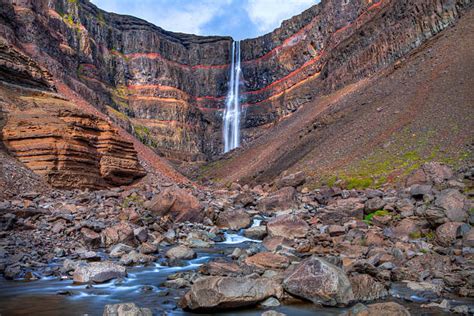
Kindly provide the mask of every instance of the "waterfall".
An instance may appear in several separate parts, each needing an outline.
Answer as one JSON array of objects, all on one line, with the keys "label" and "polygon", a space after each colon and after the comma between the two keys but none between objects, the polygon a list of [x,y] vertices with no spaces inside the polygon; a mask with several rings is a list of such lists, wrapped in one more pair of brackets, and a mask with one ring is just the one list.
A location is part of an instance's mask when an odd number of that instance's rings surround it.
[{"label": "waterfall", "polygon": [[240,41],[235,41],[232,45],[231,70],[228,93],[226,100],[226,106],[223,117],[223,129],[224,151],[225,153],[240,146],[240,125],[241,113],[239,89],[240,87],[241,69],[240,46]]}]

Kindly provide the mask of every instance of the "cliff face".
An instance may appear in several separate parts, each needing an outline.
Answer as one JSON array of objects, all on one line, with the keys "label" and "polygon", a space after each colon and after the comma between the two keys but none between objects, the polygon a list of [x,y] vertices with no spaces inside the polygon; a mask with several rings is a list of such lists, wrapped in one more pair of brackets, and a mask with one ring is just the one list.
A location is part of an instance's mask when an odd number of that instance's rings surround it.
[{"label": "cliff face", "polygon": [[[22,48],[48,68],[54,74],[125,128],[166,157],[181,160],[202,160],[210,158],[222,152],[221,133],[221,121],[228,81],[231,39],[224,37],[202,37],[168,32],[137,18],[106,13],[84,0],[72,1],[66,0],[44,1],[15,0],[12,5],[3,6],[1,35]],[[244,79],[243,98],[245,113],[243,136],[247,142],[257,137],[266,125],[277,121],[306,103],[345,85],[370,75],[398,59],[456,21],[463,7],[470,4],[472,0],[326,0],[284,23],[281,27],[270,34],[242,42],[242,67]]]},{"label": "cliff face", "polygon": [[0,110],[2,114],[0,138],[8,151],[37,174],[43,176],[52,186],[62,188],[85,188],[100,189],[112,186],[131,184],[135,179],[142,178],[146,174],[139,162],[133,144],[123,139],[112,125],[94,115],[83,112],[67,99],[58,95],[51,75],[29,58],[4,42],[0,42]]}]

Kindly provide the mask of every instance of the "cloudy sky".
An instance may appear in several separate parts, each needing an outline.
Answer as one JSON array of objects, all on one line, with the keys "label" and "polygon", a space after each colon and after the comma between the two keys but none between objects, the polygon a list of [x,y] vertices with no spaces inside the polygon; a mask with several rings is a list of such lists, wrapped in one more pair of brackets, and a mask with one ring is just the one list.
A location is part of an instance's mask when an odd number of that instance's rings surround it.
[{"label": "cloudy sky", "polygon": [[95,4],[106,11],[137,16],[170,31],[207,35],[229,35],[237,39],[252,38],[269,32],[279,26],[282,21],[302,12],[320,0],[138,0],[90,0]]}]

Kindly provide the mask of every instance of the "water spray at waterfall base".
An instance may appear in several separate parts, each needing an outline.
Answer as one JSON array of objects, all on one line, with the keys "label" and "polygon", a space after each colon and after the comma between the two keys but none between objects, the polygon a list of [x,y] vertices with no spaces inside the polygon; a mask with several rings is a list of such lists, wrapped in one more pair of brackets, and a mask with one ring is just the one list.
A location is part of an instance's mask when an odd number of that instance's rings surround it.
[{"label": "water spray at waterfall base", "polygon": [[241,115],[240,92],[241,65],[240,46],[240,41],[234,41],[232,46],[231,69],[229,87],[226,102],[226,106],[223,117],[223,129],[224,153],[225,153],[240,146],[240,123]]}]

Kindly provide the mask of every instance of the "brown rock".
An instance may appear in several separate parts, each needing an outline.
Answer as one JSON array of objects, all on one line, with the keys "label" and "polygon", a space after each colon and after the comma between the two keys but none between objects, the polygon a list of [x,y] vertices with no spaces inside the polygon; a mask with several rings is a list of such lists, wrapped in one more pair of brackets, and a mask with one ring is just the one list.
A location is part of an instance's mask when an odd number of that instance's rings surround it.
[{"label": "brown rock", "polygon": [[457,222],[464,222],[468,217],[466,202],[465,198],[458,190],[454,189],[446,189],[439,194],[436,199],[435,204],[443,209],[446,216],[450,221]]},{"label": "brown rock", "polygon": [[458,231],[459,227],[463,225],[465,223],[459,222],[449,222],[439,226],[436,230],[436,235],[438,240],[442,245],[446,246],[450,246],[459,236]]},{"label": "brown rock", "polygon": [[268,212],[280,210],[284,210],[289,209],[294,206],[296,202],[295,197],[296,199],[296,190],[292,187],[285,187],[265,197],[261,198],[258,202],[258,209],[264,212]]},{"label": "brown rock", "polygon": [[185,260],[192,259],[196,257],[196,253],[190,248],[183,245],[173,247],[166,252],[166,257],[171,258],[169,259]]},{"label": "brown rock", "polygon": [[94,248],[97,247],[99,247],[101,242],[101,238],[100,234],[97,233],[89,228],[83,227],[81,230],[84,240],[87,244]]},{"label": "brown rock", "polygon": [[349,279],[341,269],[322,259],[314,256],[301,262],[284,280],[283,286],[286,291],[296,296],[304,298],[318,304],[333,306],[346,305],[350,303],[354,297]]},{"label": "brown rock", "polygon": [[345,316],[411,316],[410,312],[406,308],[399,304],[394,302],[388,302],[382,303],[373,304],[366,306],[359,304],[356,305],[347,312],[342,315]]},{"label": "brown rock", "polygon": [[204,217],[203,208],[198,199],[184,190],[182,189],[171,187],[173,188],[168,188],[153,198],[147,205],[148,209],[158,216],[170,215],[175,221],[180,222],[186,221],[197,222],[201,221]]},{"label": "brown rock", "polygon": [[358,219],[363,219],[365,206],[363,202],[358,198],[350,198],[346,199],[340,199],[333,201],[329,203],[326,209],[329,212],[333,212],[339,214],[343,214],[344,216],[357,218]]},{"label": "brown rock", "polygon": [[126,268],[122,266],[115,264],[111,262],[93,262],[87,264],[79,265],[75,270],[73,275],[73,279],[75,283],[101,283],[117,278],[126,277]]},{"label": "brown rock", "polygon": [[217,220],[217,226],[220,228],[224,228],[234,230],[238,230],[250,226],[251,220],[249,215],[245,211],[241,210],[229,210],[220,213]]},{"label": "brown rock", "polygon": [[360,301],[364,302],[377,300],[388,296],[388,291],[382,283],[378,282],[373,278],[369,275],[365,274],[360,274],[349,277],[352,285],[352,290],[354,294],[354,298],[356,301]]},{"label": "brown rock", "polygon": [[283,245],[290,246],[294,243],[288,239],[284,237],[278,236],[280,237],[273,237],[267,236],[263,241],[263,245],[267,250],[271,251],[275,251],[278,247],[279,246]]},{"label": "brown rock", "polygon": [[258,267],[269,269],[283,269],[288,267],[290,262],[287,257],[269,252],[261,252],[245,259],[245,263],[250,265],[254,265]]},{"label": "brown rock", "polygon": [[278,180],[276,184],[278,189],[280,189],[286,187],[297,187],[304,184],[306,179],[306,176],[304,172],[301,171],[299,172],[282,177]]},{"label": "brown rock", "polygon": [[206,275],[219,276],[239,276],[243,274],[242,268],[237,265],[236,263],[230,262],[225,262],[213,261],[207,263],[200,267],[199,271],[204,274]]},{"label": "brown rock", "polygon": [[105,306],[103,316],[152,316],[152,313],[150,309],[146,308],[140,308],[133,303],[122,303],[118,304],[109,304]]},{"label": "brown rock", "polygon": [[467,234],[463,237],[463,245],[466,247],[474,247],[474,228],[471,228]]},{"label": "brown rock", "polygon": [[120,223],[115,225],[111,227],[105,229],[101,234],[102,239],[102,243],[107,247],[114,245],[118,243],[123,243],[129,245],[135,245],[134,231],[131,225],[125,222]]},{"label": "brown rock", "polygon": [[211,310],[242,307],[256,304],[264,300],[269,297],[281,297],[283,293],[281,286],[273,280],[262,278],[255,279],[239,277],[205,277],[197,280],[192,286],[189,292],[187,292],[180,302],[180,306],[185,309],[197,311],[202,310]]},{"label": "brown rock", "polygon": [[279,236],[284,237],[289,239],[300,238],[304,237],[308,234],[309,226],[305,221],[294,215],[281,215],[268,222],[267,227],[268,234],[273,237]]},{"label": "brown rock", "polygon": [[331,237],[340,236],[345,234],[346,232],[345,228],[344,226],[336,225],[330,225],[328,228],[328,232]]}]

